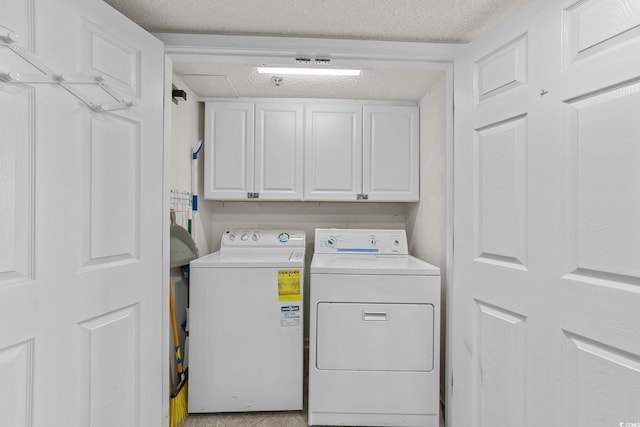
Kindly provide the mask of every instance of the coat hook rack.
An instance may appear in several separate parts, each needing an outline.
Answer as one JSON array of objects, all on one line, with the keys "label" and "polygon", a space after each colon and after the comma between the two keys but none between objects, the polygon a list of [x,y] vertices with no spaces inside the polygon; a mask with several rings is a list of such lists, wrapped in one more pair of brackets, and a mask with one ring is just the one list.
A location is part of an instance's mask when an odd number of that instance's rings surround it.
[{"label": "coat hook rack", "polygon": [[[119,97],[117,93],[106,83],[103,75],[91,76],[80,74],[54,73],[33,54],[21,46],[16,43],[20,40],[20,35],[8,29],[8,33],[4,35],[0,35],[0,47],[6,47],[43,74],[25,74],[14,71],[0,72],[0,80],[6,83],[25,84],[57,84],[83,103],[96,112],[102,112],[126,109],[137,106],[135,101],[127,101]],[[95,85],[99,87],[112,98],[116,101],[112,103],[94,103],[85,95],[73,86],[84,85]]]}]

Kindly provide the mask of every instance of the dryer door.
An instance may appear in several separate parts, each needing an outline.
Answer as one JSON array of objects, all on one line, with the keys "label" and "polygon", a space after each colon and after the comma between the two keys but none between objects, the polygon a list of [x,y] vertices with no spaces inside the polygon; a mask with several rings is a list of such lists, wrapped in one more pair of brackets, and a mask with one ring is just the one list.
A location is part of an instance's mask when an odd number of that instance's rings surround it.
[{"label": "dryer door", "polygon": [[322,370],[385,371],[414,371],[428,372],[433,369],[434,329],[434,307],[430,304],[382,304],[336,303],[324,302],[317,305],[317,353],[316,368]]}]

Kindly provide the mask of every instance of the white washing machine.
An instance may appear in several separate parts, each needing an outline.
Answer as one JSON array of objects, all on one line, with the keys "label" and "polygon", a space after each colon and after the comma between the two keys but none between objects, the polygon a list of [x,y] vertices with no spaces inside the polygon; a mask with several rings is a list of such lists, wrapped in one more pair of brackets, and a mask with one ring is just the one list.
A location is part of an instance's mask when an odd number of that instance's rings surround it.
[{"label": "white washing machine", "polygon": [[190,344],[188,409],[190,413],[303,410],[303,293],[305,234],[301,231],[240,231],[226,231],[222,238],[220,251],[190,262],[190,303],[189,324]]},{"label": "white washing machine", "polygon": [[399,426],[437,427],[439,420],[440,273],[438,268],[409,255],[405,230],[361,230],[317,229],[315,235],[315,249],[310,269],[310,328],[308,425]]}]

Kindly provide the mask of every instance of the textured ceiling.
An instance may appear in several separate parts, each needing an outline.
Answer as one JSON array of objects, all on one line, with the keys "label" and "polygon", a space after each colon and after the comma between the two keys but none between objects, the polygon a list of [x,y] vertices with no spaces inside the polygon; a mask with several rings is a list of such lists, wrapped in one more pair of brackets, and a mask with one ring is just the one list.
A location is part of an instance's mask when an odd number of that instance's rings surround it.
[{"label": "textured ceiling", "polygon": [[442,77],[442,72],[422,70],[363,69],[359,77],[302,76],[284,75],[279,86],[274,83],[270,74],[258,74],[255,66],[240,64],[174,64],[174,70],[198,96],[241,97],[280,97],[303,98],[366,99],[418,100],[423,97],[438,79]]},{"label": "textured ceiling", "polygon": [[104,0],[147,30],[153,32],[190,32],[224,34],[267,35],[383,40],[438,42],[468,42],[527,2],[527,0],[178,0]]},{"label": "textured ceiling", "polygon": [[[424,42],[468,42],[524,5],[527,0],[180,0],[104,0],[150,32],[168,32],[255,35]],[[420,100],[443,74],[439,71],[414,70],[364,69],[359,78],[330,78],[283,76],[284,80],[279,87],[272,83],[270,75],[258,75],[254,67],[247,65],[207,64],[186,64],[174,63],[174,70],[198,96],[245,97],[280,97]]]}]

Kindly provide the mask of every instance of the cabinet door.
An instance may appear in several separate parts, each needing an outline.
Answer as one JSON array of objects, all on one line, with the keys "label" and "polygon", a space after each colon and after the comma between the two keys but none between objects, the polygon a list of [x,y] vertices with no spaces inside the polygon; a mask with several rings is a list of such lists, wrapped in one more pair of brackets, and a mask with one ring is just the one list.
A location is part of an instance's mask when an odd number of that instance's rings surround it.
[{"label": "cabinet door", "polygon": [[248,192],[253,192],[253,158],[254,136],[254,107],[252,103],[221,102],[207,102],[205,106],[205,170],[204,195],[205,199],[228,200],[246,200]]},{"label": "cabinet door", "polygon": [[368,195],[368,200],[379,201],[419,201],[419,110],[417,106],[363,106],[364,120],[363,151],[363,194]]},{"label": "cabinet door", "polygon": [[254,182],[254,189],[260,200],[302,200],[303,194],[303,104],[283,103],[258,103],[255,107],[256,116],[255,137]]},{"label": "cabinet door", "polygon": [[306,110],[305,159],[305,200],[334,200],[355,201],[361,192],[362,164],[362,109],[360,105],[308,105]]}]

